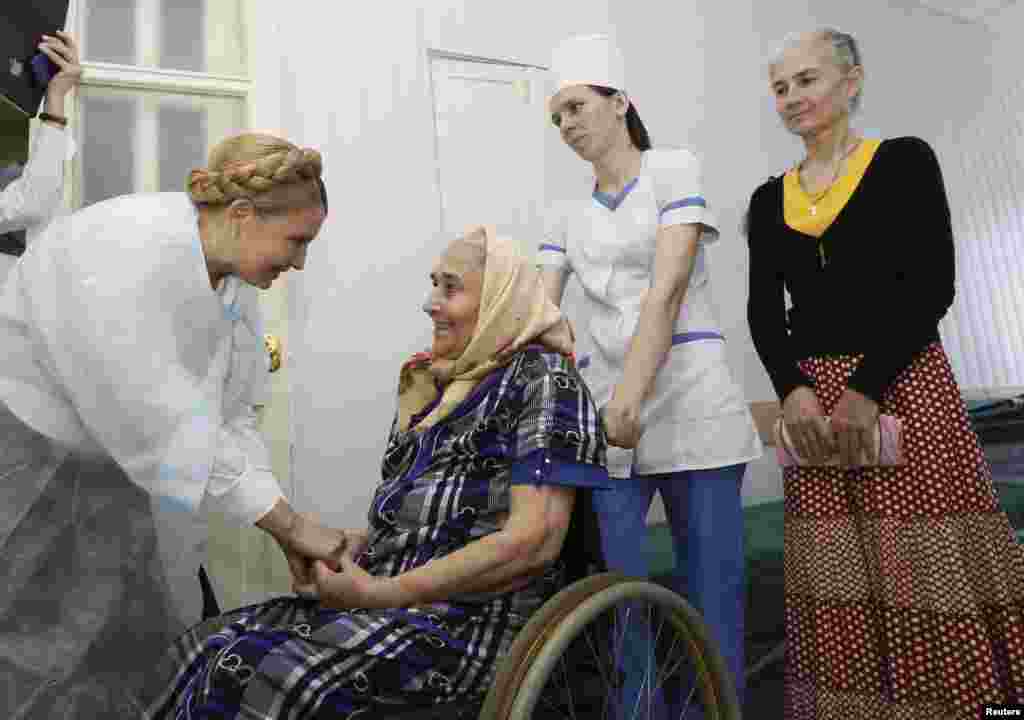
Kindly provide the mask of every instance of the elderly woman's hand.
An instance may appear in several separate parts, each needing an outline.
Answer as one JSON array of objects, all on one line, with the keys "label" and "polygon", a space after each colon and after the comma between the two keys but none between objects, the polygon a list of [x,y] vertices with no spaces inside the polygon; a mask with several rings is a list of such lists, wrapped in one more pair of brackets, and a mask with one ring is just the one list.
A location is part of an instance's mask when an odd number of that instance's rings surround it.
[{"label": "elderly woman's hand", "polygon": [[[293,575],[293,590],[296,594],[309,597],[319,597],[319,591],[314,566],[315,560],[284,548],[285,554]],[[341,568],[346,560],[355,563],[357,558],[365,551],[369,541],[368,533],[364,530],[350,529],[341,530],[344,537],[343,542],[335,552],[336,562],[332,561],[329,565],[325,565],[328,573]]]},{"label": "elderly woman's hand", "polygon": [[344,531],[323,526],[313,515],[295,512],[285,500],[281,500],[256,524],[273,536],[281,548],[288,562],[293,578],[293,589],[300,594],[310,594],[315,591],[312,562],[319,559],[326,562],[333,568],[340,567],[341,557],[348,547],[348,539]]},{"label": "elderly woman's hand", "polygon": [[797,454],[813,464],[820,464],[826,461],[836,450],[831,430],[815,393],[811,388],[801,386],[796,388],[786,397],[782,407],[784,422]]},{"label": "elderly woman's hand", "polygon": [[879,416],[879,406],[875,401],[855,390],[847,388],[836,405],[831,416],[831,425],[838,447],[841,465],[848,467],[854,467],[860,465],[866,450],[871,447],[871,435],[875,430]]},{"label": "elderly woman's hand", "polygon": [[346,553],[342,558],[340,572],[334,571],[321,561],[314,561],[313,568],[317,595],[322,606],[338,610],[349,610],[357,608],[379,609],[398,606],[396,601],[389,597],[386,582],[369,574],[363,569]]}]

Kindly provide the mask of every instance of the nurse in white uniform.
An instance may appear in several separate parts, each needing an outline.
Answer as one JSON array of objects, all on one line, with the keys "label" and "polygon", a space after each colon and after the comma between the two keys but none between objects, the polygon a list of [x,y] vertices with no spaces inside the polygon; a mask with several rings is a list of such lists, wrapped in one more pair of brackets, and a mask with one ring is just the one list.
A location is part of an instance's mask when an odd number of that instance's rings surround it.
[{"label": "nurse in white uniform", "polygon": [[538,255],[552,299],[560,305],[568,275],[573,272],[583,287],[586,324],[580,331],[593,353],[580,359],[580,367],[604,416],[609,442],[609,473],[621,481],[616,490],[593,493],[601,528],[603,550],[609,569],[647,577],[645,520],[655,491],[660,492],[674,539],[677,588],[704,616],[734,676],[741,702],[743,694],[744,555],[741,486],[746,464],[761,455],[762,447],[743,395],[727,365],[725,343],[712,307],[705,246],[719,238],[716,222],[703,191],[699,161],[686,149],[651,149],[649,137],[625,90],[624,62],[611,37],[596,35],[569,38],[554,51],[552,69],[556,83],[549,107],[563,141],[594,169],[589,186],[580,185],[578,196],[558,207]]}]

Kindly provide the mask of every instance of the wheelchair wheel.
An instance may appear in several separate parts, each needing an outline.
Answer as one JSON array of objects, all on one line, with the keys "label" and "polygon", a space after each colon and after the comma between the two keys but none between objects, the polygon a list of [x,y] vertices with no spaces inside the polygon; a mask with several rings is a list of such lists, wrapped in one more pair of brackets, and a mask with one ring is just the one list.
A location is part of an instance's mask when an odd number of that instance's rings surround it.
[{"label": "wheelchair wheel", "polygon": [[483,706],[480,720],[543,720],[587,718],[700,718],[708,720],[739,720],[741,714],[733,683],[700,615],[676,593],[653,583],[629,578],[613,573],[604,573],[587,578],[568,587],[545,604],[518,635]]}]

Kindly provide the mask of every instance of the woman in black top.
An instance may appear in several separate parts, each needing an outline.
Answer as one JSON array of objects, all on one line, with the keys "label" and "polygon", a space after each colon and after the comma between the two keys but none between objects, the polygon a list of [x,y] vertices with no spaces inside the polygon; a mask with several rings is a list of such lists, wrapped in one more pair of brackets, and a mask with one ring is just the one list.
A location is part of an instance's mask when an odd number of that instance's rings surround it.
[{"label": "woman in black top", "polygon": [[[949,209],[938,162],[928,143],[916,138],[869,140],[854,133],[849,118],[860,97],[864,73],[853,37],[827,29],[797,38],[770,68],[777,109],[788,130],[803,138],[807,155],[796,168],[756,189],[749,209],[750,285],[748,315],[754,343],[783,405],[783,418],[795,452],[807,462],[784,470],[787,652],[785,717],[795,720],[827,718],[975,717],[983,704],[1024,701],[1024,554],[998,505],[985,459],[970,426],[937,329],[954,298],[954,249]],[[903,465],[862,467],[856,462],[871,445],[880,412],[903,420]]]}]

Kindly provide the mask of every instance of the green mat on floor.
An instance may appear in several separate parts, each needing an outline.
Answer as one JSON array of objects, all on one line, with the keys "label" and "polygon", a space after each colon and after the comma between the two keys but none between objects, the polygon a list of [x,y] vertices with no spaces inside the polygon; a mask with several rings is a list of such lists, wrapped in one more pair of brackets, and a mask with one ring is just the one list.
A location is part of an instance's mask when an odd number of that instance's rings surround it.
[{"label": "green mat on floor", "polygon": [[[783,550],[783,502],[781,501],[764,503],[746,507],[744,511],[745,539],[745,551],[748,563],[781,557]],[[671,532],[666,524],[651,526],[648,548],[648,565],[653,576],[667,575],[671,573],[674,565]]]}]

